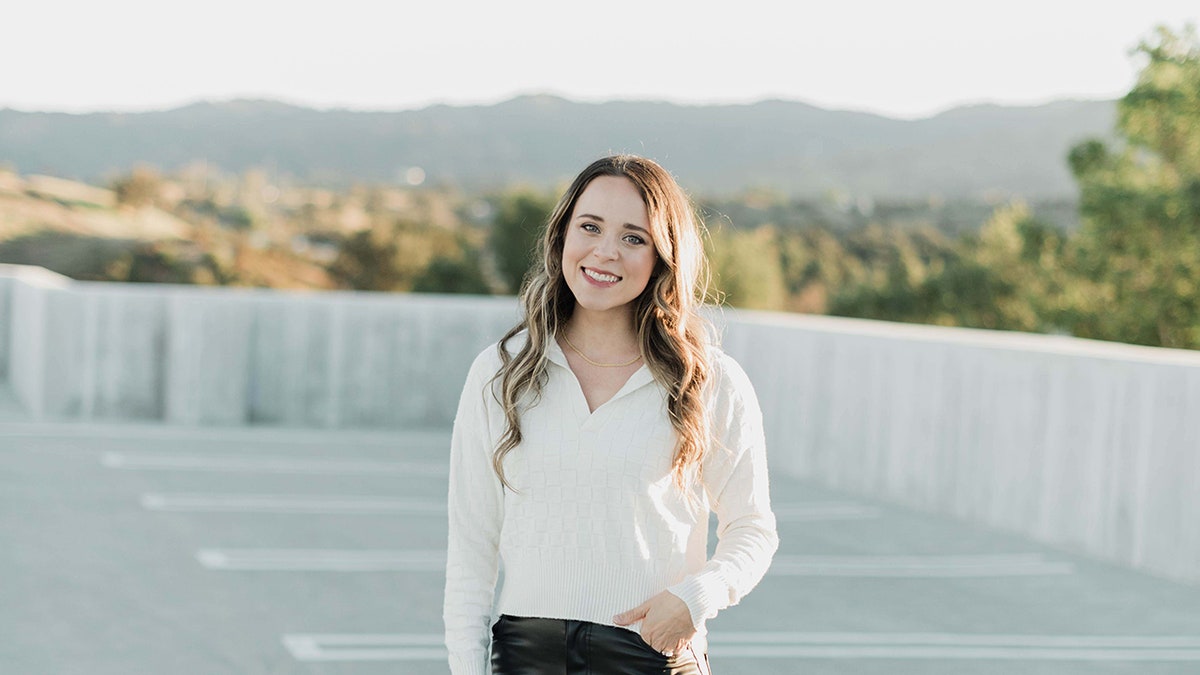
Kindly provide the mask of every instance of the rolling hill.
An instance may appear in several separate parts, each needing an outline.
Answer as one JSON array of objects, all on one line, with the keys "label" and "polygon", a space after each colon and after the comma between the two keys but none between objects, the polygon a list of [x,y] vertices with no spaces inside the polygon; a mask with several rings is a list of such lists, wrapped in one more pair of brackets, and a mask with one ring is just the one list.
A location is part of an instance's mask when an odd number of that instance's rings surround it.
[{"label": "rolling hill", "polygon": [[271,101],[204,102],[158,112],[78,114],[0,110],[0,160],[23,173],[40,173],[97,182],[144,162],[168,171],[199,160],[232,172],[258,167],[313,182],[336,185],[367,181],[402,182],[409,168],[421,167],[427,180],[483,190],[519,182],[547,185],[567,179],[592,158],[615,151],[631,151],[659,159],[693,192],[720,195],[765,188],[796,197],[812,197],[836,192],[882,199],[975,198],[998,194],[1038,199],[1074,196],[1075,187],[1064,159],[1070,147],[1083,138],[1109,135],[1116,117],[1113,101],[1062,101],[1034,107],[975,106],[959,108],[922,120],[899,120],[866,113],[829,110],[791,101],[764,101],[752,104],[695,106],[639,101],[584,103],[535,94],[488,106],[434,106],[412,111],[375,112],[309,109]]}]

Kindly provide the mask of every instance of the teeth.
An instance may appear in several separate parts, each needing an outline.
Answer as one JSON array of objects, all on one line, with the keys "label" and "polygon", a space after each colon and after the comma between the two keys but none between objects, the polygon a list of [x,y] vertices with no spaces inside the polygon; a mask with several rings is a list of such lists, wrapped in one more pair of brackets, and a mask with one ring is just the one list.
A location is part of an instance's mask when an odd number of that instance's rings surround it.
[{"label": "teeth", "polygon": [[621,277],[596,272],[592,270],[585,268],[584,272],[590,277],[599,281],[609,283],[618,281]]}]

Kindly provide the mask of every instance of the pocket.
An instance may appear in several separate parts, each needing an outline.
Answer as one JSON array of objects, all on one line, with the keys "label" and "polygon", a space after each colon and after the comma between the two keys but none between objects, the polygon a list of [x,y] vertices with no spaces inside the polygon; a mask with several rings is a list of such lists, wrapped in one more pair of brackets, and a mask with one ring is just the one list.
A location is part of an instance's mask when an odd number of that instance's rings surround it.
[{"label": "pocket", "polygon": [[507,637],[511,637],[515,635],[519,636],[522,631],[528,632],[532,627],[527,623],[534,620],[523,617],[516,617],[508,615],[500,615],[497,620],[492,626],[491,631],[493,637],[493,641]]},{"label": "pocket", "polygon": [[596,663],[607,667],[596,668],[596,672],[660,672],[668,663],[668,659],[647,643],[639,633],[627,628],[602,625],[595,625],[589,643],[589,654]]},{"label": "pocket", "polygon": [[651,654],[663,659],[668,658],[657,650],[652,647],[644,638],[640,633],[631,631],[625,631],[632,634],[632,639],[643,649]]}]

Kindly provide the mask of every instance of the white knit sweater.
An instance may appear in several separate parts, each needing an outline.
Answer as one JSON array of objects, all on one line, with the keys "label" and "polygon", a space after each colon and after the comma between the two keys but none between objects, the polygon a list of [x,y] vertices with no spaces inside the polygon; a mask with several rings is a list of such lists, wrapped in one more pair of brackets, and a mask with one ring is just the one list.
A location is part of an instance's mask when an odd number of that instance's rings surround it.
[{"label": "white knit sweater", "polygon": [[[516,491],[503,489],[492,467],[492,452],[505,428],[504,413],[486,384],[502,365],[495,345],[483,351],[472,364],[461,398],[452,435],[449,499],[449,530],[444,617],[450,668],[454,675],[487,674],[491,624],[500,614],[578,620],[613,625],[614,615],[634,608],[665,589],[683,599],[702,634],[705,620],[742,599],[763,577],[779,542],[769,502],[767,465],[759,406],[750,382],[736,362],[715,347],[710,353],[714,373],[706,393],[714,440],[703,464],[703,486],[695,489],[701,508],[690,507],[674,483],[671,468],[675,437],[666,412],[666,393],[643,365],[613,397],[590,414],[584,395],[560,348],[551,340],[547,350],[549,376],[539,402],[521,414],[522,443],[505,457],[505,476]],[[718,543],[712,559],[707,556],[709,509],[718,514]]]}]

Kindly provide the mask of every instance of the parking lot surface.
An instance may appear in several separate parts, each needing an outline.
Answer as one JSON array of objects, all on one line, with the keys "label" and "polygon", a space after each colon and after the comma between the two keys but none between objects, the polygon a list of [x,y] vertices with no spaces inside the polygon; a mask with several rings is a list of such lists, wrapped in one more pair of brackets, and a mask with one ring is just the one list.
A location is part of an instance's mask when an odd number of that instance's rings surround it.
[{"label": "parking lot surface", "polygon": [[[154,426],[33,424],[0,421],[0,672],[20,674],[243,673],[362,674],[447,672],[441,633],[448,429],[383,432],[179,428]],[[1200,672],[1200,590],[1041,545],[1018,536],[823,489],[776,472],[771,479],[782,544],[771,571],[754,593],[710,623],[710,657],[717,675],[779,673],[857,675],[1112,674],[1164,675]]]}]

